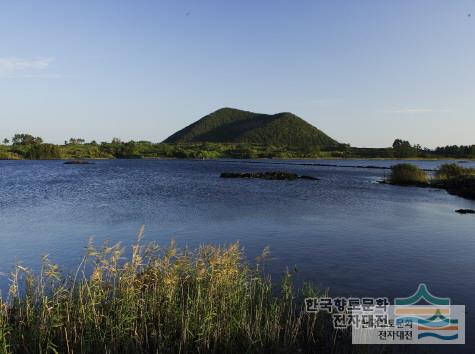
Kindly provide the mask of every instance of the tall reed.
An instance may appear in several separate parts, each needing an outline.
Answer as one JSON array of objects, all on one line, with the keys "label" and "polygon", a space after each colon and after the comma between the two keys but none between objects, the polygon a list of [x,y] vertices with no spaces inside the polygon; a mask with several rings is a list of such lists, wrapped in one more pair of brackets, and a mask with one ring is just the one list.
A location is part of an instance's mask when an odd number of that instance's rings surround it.
[{"label": "tall reed", "polygon": [[427,173],[423,170],[414,165],[406,163],[401,163],[403,164],[398,164],[391,167],[391,172],[389,178],[389,183],[397,185],[428,185],[428,177]]},{"label": "tall reed", "polygon": [[157,243],[141,244],[142,230],[137,243],[127,250],[119,244],[98,249],[91,242],[80,265],[72,275],[63,275],[58,266],[44,256],[41,270],[37,273],[18,265],[11,274],[11,282],[7,299],[0,298],[0,353],[127,353],[148,352],[152,353],[199,352],[313,352],[320,349],[333,347],[336,335],[324,314],[312,315],[304,311],[301,297],[318,295],[312,287],[306,286],[298,291],[294,289],[292,275],[287,271],[277,290],[262,270],[267,249],[253,267],[244,260],[242,248],[237,242],[226,247],[202,246],[195,250],[179,249],[174,242],[164,250]]}]

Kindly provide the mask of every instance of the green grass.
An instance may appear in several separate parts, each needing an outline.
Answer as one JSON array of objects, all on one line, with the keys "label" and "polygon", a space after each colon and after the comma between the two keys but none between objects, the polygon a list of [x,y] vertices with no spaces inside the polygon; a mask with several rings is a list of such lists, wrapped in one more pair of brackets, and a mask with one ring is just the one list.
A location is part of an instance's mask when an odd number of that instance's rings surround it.
[{"label": "green grass", "polygon": [[426,172],[420,169],[416,165],[409,164],[403,163],[405,164],[398,164],[391,167],[391,172],[389,178],[389,183],[397,185],[424,185],[428,184],[428,177]]},{"label": "green grass", "polygon": [[342,347],[341,352],[347,351],[348,335],[334,332],[326,316],[307,314],[303,309],[302,296],[314,296],[318,293],[309,286],[295,290],[290,272],[285,275],[278,289],[262,271],[266,251],[253,267],[244,260],[242,248],[237,243],[226,247],[203,246],[193,251],[178,249],[174,243],[164,250],[154,243],[143,246],[138,242],[127,252],[120,245],[106,246],[99,250],[90,243],[86,255],[73,276],[64,276],[57,266],[45,258],[39,275],[18,265],[12,273],[8,299],[0,299],[0,353],[60,353],[217,352],[305,352],[326,351],[331,345],[334,353],[338,351],[334,341]]},{"label": "green grass", "polygon": [[19,155],[11,151],[5,146],[0,145],[0,160],[17,160],[21,158]]}]

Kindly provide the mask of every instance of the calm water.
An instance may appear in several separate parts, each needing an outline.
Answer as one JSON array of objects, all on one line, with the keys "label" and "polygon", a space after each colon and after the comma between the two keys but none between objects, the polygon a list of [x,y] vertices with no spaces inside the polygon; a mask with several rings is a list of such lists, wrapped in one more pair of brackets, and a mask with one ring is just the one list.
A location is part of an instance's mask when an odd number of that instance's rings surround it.
[{"label": "calm water", "polygon": [[[435,295],[451,297],[454,303],[467,305],[467,339],[470,347],[475,348],[475,216],[454,214],[458,208],[475,208],[475,203],[438,190],[384,185],[375,182],[385,176],[386,170],[342,168],[297,165],[300,161],[290,161],[278,166],[264,161],[254,165],[248,161],[203,161],[116,160],[99,162],[89,165],[65,165],[60,161],[0,161],[0,272],[8,272],[13,264],[20,261],[29,266],[38,266],[40,255],[47,254],[67,268],[77,264],[90,237],[94,235],[98,243],[103,240],[131,242],[140,226],[145,225],[147,239],[167,243],[173,237],[181,245],[193,246],[202,243],[228,243],[239,239],[251,260],[268,244],[274,257],[269,269],[275,275],[281,274],[286,266],[297,267],[299,280],[313,282],[338,295],[365,296],[407,296],[413,293],[420,282],[425,282]],[[283,170],[319,177],[320,181],[276,181],[220,179],[219,174],[225,171],[259,171],[264,170]],[[314,161],[318,163],[391,166],[395,161]],[[412,161],[422,167],[432,169],[442,163],[436,161]],[[0,281],[3,287],[8,281],[4,276]],[[475,167],[473,162],[464,165]]]}]

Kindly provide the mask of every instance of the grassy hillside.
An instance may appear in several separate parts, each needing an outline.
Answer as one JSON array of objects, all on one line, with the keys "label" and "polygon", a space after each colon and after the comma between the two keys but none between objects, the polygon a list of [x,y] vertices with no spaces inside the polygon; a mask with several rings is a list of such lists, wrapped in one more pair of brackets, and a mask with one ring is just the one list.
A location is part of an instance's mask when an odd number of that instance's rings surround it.
[{"label": "grassy hillside", "polygon": [[318,129],[292,113],[281,113],[273,115],[261,114],[229,108],[223,108],[204,117],[174,134],[165,140],[165,143],[191,143],[202,142],[258,144],[278,146],[301,147],[322,147],[337,146],[337,142]]}]

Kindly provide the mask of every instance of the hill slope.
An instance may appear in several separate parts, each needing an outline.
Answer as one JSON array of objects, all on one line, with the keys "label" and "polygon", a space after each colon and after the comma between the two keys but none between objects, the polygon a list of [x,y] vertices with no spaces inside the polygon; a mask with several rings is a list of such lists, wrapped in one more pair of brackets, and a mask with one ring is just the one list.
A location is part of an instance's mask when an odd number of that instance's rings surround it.
[{"label": "hill slope", "polygon": [[329,147],[339,143],[318,129],[292,113],[280,113],[273,115],[261,114],[229,108],[222,108],[208,115],[172,135],[163,142],[168,143],[218,142],[223,143],[246,143],[297,147],[312,146]]}]

